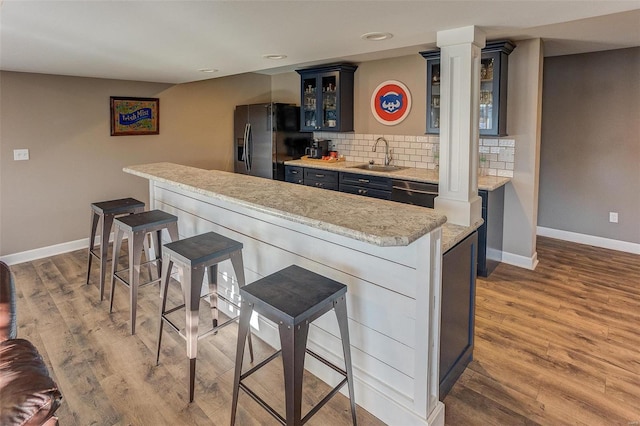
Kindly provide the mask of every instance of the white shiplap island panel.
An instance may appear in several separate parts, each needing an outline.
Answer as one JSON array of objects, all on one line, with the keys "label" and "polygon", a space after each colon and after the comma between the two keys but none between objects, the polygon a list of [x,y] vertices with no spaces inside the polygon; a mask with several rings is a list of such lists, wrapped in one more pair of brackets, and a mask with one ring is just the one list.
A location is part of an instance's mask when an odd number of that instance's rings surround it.
[{"label": "white shiplap island panel", "polygon": [[[157,163],[124,168],[125,172],[150,179],[150,206],[177,215],[180,237],[184,238],[212,230],[243,243],[243,255],[246,279],[249,283],[292,264],[296,264],[348,285],[347,302],[357,403],[388,424],[444,425],[444,405],[438,401],[438,364],[442,252],[441,248],[442,226],[446,218],[429,209],[220,171],[210,171],[168,163]],[[314,322],[309,333],[308,346],[336,364],[344,365],[335,313],[330,312]],[[256,315],[252,321],[253,332],[274,347],[280,348],[277,327]],[[230,296],[238,292],[231,264],[220,264],[219,291]],[[310,356],[306,358],[306,369],[329,383],[337,383],[339,376]]]}]

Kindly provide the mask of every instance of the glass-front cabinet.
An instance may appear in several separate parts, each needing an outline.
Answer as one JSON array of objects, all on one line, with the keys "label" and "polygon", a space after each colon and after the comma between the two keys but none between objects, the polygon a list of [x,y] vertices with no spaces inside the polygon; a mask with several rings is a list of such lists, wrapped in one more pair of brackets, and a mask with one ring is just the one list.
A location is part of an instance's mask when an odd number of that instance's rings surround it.
[{"label": "glass-front cabinet", "polygon": [[331,131],[340,132],[353,131],[353,108],[354,74],[357,66],[348,64],[333,65],[296,70],[301,75],[301,108],[300,127],[301,131]]},{"label": "glass-front cabinet", "polygon": [[[499,41],[497,42],[488,42],[482,50],[480,73],[480,98],[479,127],[481,136],[506,136],[508,56],[516,46],[509,41]],[[420,52],[427,62],[427,120],[426,133],[433,134],[439,134],[440,122],[440,52],[436,51]]]}]

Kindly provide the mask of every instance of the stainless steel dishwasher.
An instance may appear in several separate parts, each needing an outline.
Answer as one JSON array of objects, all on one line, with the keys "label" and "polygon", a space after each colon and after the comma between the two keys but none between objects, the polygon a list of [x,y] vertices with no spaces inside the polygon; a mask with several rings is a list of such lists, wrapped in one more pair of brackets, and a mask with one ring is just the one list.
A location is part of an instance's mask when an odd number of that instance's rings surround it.
[{"label": "stainless steel dishwasher", "polygon": [[438,193],[438,185],[435,184],[393,179],[392,184],[391,196],[390,200],[403,203],[416,205],[424,207],[433,208],[434,206],[434,200]]}]

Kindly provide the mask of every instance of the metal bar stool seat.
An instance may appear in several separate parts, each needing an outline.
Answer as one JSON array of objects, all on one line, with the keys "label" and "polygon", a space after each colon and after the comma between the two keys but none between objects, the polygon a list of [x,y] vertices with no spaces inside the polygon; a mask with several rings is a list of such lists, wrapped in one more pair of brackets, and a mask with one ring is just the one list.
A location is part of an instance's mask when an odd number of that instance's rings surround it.
[{"label": "metal bar stool seat", "polygon": [[[162,253],[162,278],[160,290],[160,326],[158,332],[158,350],[156,356],[156,366],[160,360],[160,346],[162,342],[162,327],[165,322],[187,342],[187,356],[189,360],[189,402],[193,402],[196,366],[196,358],[198,350],[198,340],[216,333],[223,327],[235,322],[238,317],[233,317],[221,324],[218,323],[218,298],[240,309],[237,303],[218,292],[218,263],[230,259],[238,282],[238,287],[242,288],[245,284],[244,267],[242,260],[242,243],[213,232],[203,234],[166,244]],[[167,295],[171,271],[175,264],[182,272],[182,280],[181,285],[184,304],[175,307],[167,310]],[[212,328],[198,336],[200,298],[208,297],[211,308]],[[167,316],[171,313],[184,308],[186,317],[186,328],[183,333]],[[209,293],[201,296],[203,278],[206,269],[209,283]],[[249,352],[253,363],[253,345],[249,333]]]},{"label": "metal bar stool seat", "polygon": [[[130,297],[130,305],[131,335],[135,334],[137,300],[138,288],[147,285],[160,282],[162,257],[161,231],[166,228],[172,242],[178,240],[177,217],[160,210],[153,210],[114,219],[115,237],[113,248],[110,297],[110,313],[112,312],[116,280],[129,287]],[[158,278],[154,280],[150,273],[150,280],[140,285],[140,271],[142,264],[156,264]],[[120,251],[123,239],[126,234],[128,242],[128,267],[118,271],[118,260],[117,255]],[[147,257],[146,262],[142,263],[142,250],[148,235],[150,233],[156,258],[151,259]],[[128,271],[128,278],[125,277],[124,271]]]},{"label": "metal bar stool seat", "polygon": [[[101,302],[104,297],[104,288],[107,265],[107,258],[109,239],[114,219],[120,216],[143,212],[146,204],[133,198],[126,198],[121,199],[97,202],[91,204],[91,229],[89,246],[88,251],[88,259],[86,284],[89,285],[92,261],[94,257],[100,262],[100,280],[99,284],[100,296]],[[100,230],[100,243],[99,252],[95,247],[96,230]]]},{"label": "metal bar stool seat", "polygon": [[[283,425],[301,425],[305,423],[346,384],[348,385],[353,424],[356,425],[356,412],[346,303],[345,299],[347,287],[340,283],[297,266],[293,265],[259,280],[240,289],[242,301],[239,326],[232,401],[231,426],[235,421],[239,392],[240,388],[262,406]],[[242,375],[242,364],[244,352],[244,342],[249,328],[251,315],[254,310],[264,317],[274,322],[278,325],[282,349],[249,370]],[[332,391],[303,417],[301,412],[302,404],[302,390],[305,352],[345,377]],[[345,366],[344,370],[310,350],[306,346],[310,323],[332,309],[335,311],[341,336]],[[286,419],[279,414],[243,382],[246,378],[278,356],[282,355],[284,375]]]},{"label": "metal bar stool seat", "polygon": [[[163,327],[164,321],[187,342],[187,355],[189,359],[190,367],[189,401],[193,403],[194,393],[194,382],[198,340],[212,334],[216,334],[219,329],[236,321],[237,317],[232,318],[223,323],[219,324],[218,319],[218,298],[240,309],[239,304],[219,293],[217,288],[218,264],[226,260],[230,260],[234,269],[238,285],[241,289],[245,284],[244,270],[242,256],[243,244],[213,232],[209,232],[192,237],[169,243],[164,246],[163,255],[161,289],[161,300],[156,365],[159,360]],[[170,274],[174,265],[181,269],[183,276],[181,284],[184,303],[166,311],[166,306]],[[198,336],[199,314],[199,302],[204,297],[208,297],[212,315],[212,328]],[[183,333],[168,317],[169,314],[185,307],[186,323],[186,328]],[[203,296],[201,294],[205,269],[207,272],[210,292]],[[249,333],[249,347],[251,360],[253,363],[253,350],[251,338]]]}]

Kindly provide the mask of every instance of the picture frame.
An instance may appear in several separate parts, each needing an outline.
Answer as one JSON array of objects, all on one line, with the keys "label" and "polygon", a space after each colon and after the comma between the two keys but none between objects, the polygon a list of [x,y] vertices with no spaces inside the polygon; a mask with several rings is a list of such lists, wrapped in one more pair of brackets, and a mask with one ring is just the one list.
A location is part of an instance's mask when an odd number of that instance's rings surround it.
[{"label": "picture frame", "polygon": [[128,97],[112,96],[110,99],[110,110],[111,136],[155,135],[159,134],[159,98]]}]

